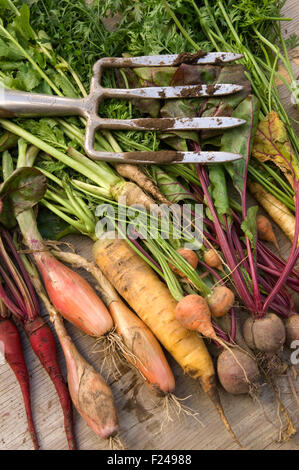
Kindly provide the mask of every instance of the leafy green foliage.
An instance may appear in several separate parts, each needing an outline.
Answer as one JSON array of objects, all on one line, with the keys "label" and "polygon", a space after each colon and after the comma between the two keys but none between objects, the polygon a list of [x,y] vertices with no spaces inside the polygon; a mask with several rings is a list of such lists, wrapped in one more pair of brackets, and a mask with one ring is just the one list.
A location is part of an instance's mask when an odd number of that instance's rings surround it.
[{"label": "leafy green foliage", "polygon": [[67,148],[66,142],[62,131],[58,124],[54,119],[48,118],[42,118],[38,120],[30,119],[22,120],[22,127],[26,129],[41,139],[54,147],[59,149],[66,150]]},{"label": "leafy green foliage", "polygon": [[295,33],[294,33],[288,37],[285,42],[286,42],[286,46],[290,49],[292,49],[298,46],[299,46],[299,36]]},{"label": "leafy green foliage", "polygon": [[251,245],[254,250],[256,249],[257,233],[257,222],[256,222],[258,210],[258,206],[253,206],[249,208],[248,208],[246,217],[242,222],[241,227],[243,231],[250,241]]},{"label": "leafy green foliage", "polygon": [[258,121],[259,110],[260,106],[258,101],[255,97],[251,95],[241,102],[232,115],[234,117],[243,119],[247,122],[242,127],[242,133],[239,128],[233,128],[224,133],[222,137],[221,148],[222,151],[228,151],[243,155],[242,159],[226,164],[225,166],[233,182],[235,188],[236,188],[240,195],[243,193],[244,183],[244,178],[246,171],[246,167],[248,164],[248,160],[251,154],[251,150],[253,143],[253,138],[256,132]]},{"label": "leafy green foliage", "polygon": [[188,192],[183,185],[178,182],[176,178],[172,177],[161,168],[157,166],[153,166],[151,169],[152,175],[157,185],[166,198],[173,203],[177,203],[181,201],[185,200],[193,199],[192,194]]},{"label": "leafy green foliage", "polygon": [[2,205],[0,215],[0,222],[4,225],[9,228],[13,227],[16,223],[15,218],[24,211],[31,208],[41,200],[45,193],[46,189],[46,178],[37,170],[33,168],[21,168],[14,171],[3,183],[0,188],[0,197]]},{"label": "leafy green foliage", "polygon": [[69,224],[68,224],[61,218],[57,216],[52,212],[51,212],[41,205],[38,210],[37,222],[39,230],[42,236],[46,240],[56,240],[61,238],[61,234],[65,234],[67,229],[69,228]]},{"label": "leafy green foliage", "polygon": [[30,24],[30,12],[29,8],[27,4],[23,4],[19,10],[20,14],[19,16],[16,16],[14,22],[16,26],[16,29],[20,35],[24,37],[27,41],[28,40],[34,39],[35,35],[33,30]]},{"label": "leafy green foliage", "polygon": [[214,203],[215,208],[217,209],[217,213],[221,216],[222,215],[230,215],[230,208],[229,199],[228,195],[224,169],[222,165],[214,165],[209,167],[209,172],[210,186],[209,191],[212,196]]}]

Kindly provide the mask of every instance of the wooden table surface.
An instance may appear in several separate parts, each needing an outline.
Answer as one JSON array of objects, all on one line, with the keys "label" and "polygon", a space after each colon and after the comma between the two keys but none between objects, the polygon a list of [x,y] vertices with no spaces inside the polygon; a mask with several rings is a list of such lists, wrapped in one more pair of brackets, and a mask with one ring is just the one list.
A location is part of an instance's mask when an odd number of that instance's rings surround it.
[{"label": "wooden table surface", "polygon": [[[121,375],[116,378],[106,365],[103,366],[103,374],[111,386],[115,397],[120,419],[120,438],[128,449],[237,449],[220,421],[216,412],[208,399],[200,389],[198,383],[183,374],[179,366],[170,358],[177,384],[176,394],[179,398],[184,399],[183,403],[197,412],[196,418],[182,414],[178,416],[172,413],[172,421],[166,421],[166,414],[161,404],[147,389],[133,371],[126,366],[121,366]],[[221,398],[225,411],[234,430],[243,444],[248,449],[299,449],[299,433],[288,442],[277,442],[280,426],[277,414],[277,406],[272,393],[268,386],[263,386],[261,392],[259,403],[246,396],[234,397],[222,391]],[[67,449],[63,426],[63,417],[55,390],[47,375],[30,349],[27,338],[24,337],[24,347],[31,378],[33,411],[40,443],[42,449]],[[28,433],[22,397],[14,375],[5,363],[0,365],[0,449],[32,449],[31,441]],[[80,352],[100,371],[103,364],[101,347],[94,339],[87,337],[68,324],[67,327]],[[109,449],[108,444],[95,435],[75,410],[75,429],[79,449]],[[281,398],[295,424],[299,428],[299,411],[291,395],[286,378],[282,377],[280,381]],[[298,0],[288,0],[283,10],[285,15],[293,17],[295,21],[286,25],[287,33],[298,31],[299,19],[299,7]],[[90,258],[92,244],[89,240],[75,236],[69,238],[79,252]],[[291,102],[287,92],[281,86],[281,92],[290,115],[298,119],[298,110],[291,106]],[[275,228],[284,253],[287,253],[290,245],[284,236]],[[63,356],[59,348],[59,356],[65,372]],[[294,58],[298,52],[293,51]]]}]

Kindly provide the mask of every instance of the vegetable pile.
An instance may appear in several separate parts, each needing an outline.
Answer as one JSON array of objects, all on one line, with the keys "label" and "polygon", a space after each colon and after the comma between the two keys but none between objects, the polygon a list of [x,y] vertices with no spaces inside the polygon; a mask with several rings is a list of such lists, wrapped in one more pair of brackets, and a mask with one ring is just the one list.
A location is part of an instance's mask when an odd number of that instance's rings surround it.
[{"label": "vegetable pile", "polygon": [[[295,126],[281,102],[276,84],[279,79],[294,92],[288,81],[278,72],[279,61],[283,64],[292,82],[296,83],[287,49],[299,44],[296,35],[284,40],[280,24],[291,19],[281,17],[282,1],[165,0],[161,1],[96,0],[86,6],[84,1],[49,0],[26,2],[3,0],[0,4],[0,79],[2,87],[31,92],[78,98],[87,96],[93,63],[100,57],[163,54],[203,51],[242,52],[243,58],[236,64],[196,65],[184,63],[169,67],[108,70],[103,77],[103,86],[123,88],[230,83],[243,84],[242,91],[226,97],[120,101],[115,99],[102,102],[98,113],[109,118],[231,116],[247,121],[242,127],[225,131],[200,131],[147,132],[102,130],[96,133],[96,149],[110,152],[169,149],[184,151],[217,150],[242,154],[242,160],[224,164],[152,165],[114,164],[92,161],[84,153],[85,122],[83,118],[0,118],[1,183],[0,192],[0,339],[3,343],[6,361],[15,373],[23,394],[30,435],[36,450],[38,441],[31,410],[29,377],[16,324],[23,327],[33,349],[55,386],[63,410],[65,430],[69,448],[76,449],[71,402],[96,435],[120,446],[118,416],[111,389],[105,379],[77,350],[64,325],[65,319],[86,334],[111,345],[104,352],[114,351],[136,371],[152,393],[178,405],[175,389],[175,379],[163,347],[190,377],[197,380],[214,405],[223,423],[237,445],[242,446],[226,418],[219,396],[220,387],[230,394],[257,397],[264,381],[274,390],[284,428],[281,439],[289,439],[296,431],[279,393],[277,377],[286,374],[295,394],[289,349],[299,336],[296,296],[299,291],[299,141]],[[91,263],[74,252],[59,250],[58,239],[73,233],[87,236],[94,242]],[[40,317],[40,297],[63,351],[67,372],[66,384],[57,361],[55,339],[46,319]],[[287,259],[282,257],[271,219],[284,231],[291,244]],[[94,280],[93,286],[75,271],[79,268],[89,272]],[[267,215],[248,197],[253,195]],[[188,407],[180,406],[188,414]]]}]

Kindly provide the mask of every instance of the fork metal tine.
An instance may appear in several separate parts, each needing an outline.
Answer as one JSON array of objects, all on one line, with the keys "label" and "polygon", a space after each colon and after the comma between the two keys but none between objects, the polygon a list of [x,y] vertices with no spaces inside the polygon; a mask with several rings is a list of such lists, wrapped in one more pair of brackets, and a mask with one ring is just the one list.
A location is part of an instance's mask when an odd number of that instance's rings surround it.
[{"label": "fork metal tine", "polygon": [[197,85],[181,86],[159,87],[150,87],[142,88],[124,89],[102,88],[100,91],[104,97],[109,98],[131,99],[136,98],[162,99],[183,98],[183,99],[190,98],[194,98],[220,96],[237,93],[243,89],[243,86],[234,84],[217,84],[215,85]]},{"label": "fork metal tine", "polygon": [[124,58],[116,58],[114,57],[101,59],[94,64],[94,72],[98,73],[100,67],[132,67],[173,66],[177,66],[183,63],[186,63],[194,65],[207,64],[214,64],[219,65],[234,61],[239,60],[244,56],[241,54],[217,52],[203,54],[197,58],[197,54],[185,54],[163,55],[144,56]]},{"label": "fork metal tine", "polygon": [[246,122],[245,120],[229,117],[203,117],[201,118],[150,118],[128,119],[121,120],[121,119],[108,119],[99,118],[94,124],[97,129],[110,129],[125,130],[152,131],[195,130],[218,130],[231,128],[240,126]]},{"label": "fork metal tine", "polygon": [[177,163],[175,164],[192,163],[207,164],[220,163],[224,163],[238,160],[242,158],[242,155],[225,152],[214,152],[210,151],[204,152],[179,152],[170,150],[170,151],[140,152],[134,152],[114,153],[95,151],[88,155],[94,160],[102,160],[121,163],[125,162],[145,164],[150,164],[155,163],[162,164]]}]

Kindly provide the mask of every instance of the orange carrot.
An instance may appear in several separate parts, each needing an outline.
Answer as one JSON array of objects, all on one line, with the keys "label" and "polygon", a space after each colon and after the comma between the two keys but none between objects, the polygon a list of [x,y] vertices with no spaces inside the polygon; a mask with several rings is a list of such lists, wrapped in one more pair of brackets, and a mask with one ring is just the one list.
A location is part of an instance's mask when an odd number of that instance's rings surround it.
[{"label": "orange carrot", "polygon": [[218,251],[213,248],[209,249],[204,252],[204,260],[207,265],[213,268],[219,269],[219,270],[223,271],[223,268],[221,258],[218,252]]},{"label": "orange carrot", "polygon": [[208,303],[211,312],[214,317],[220,317],[225,315],[232,307],[234,303],[235,297],[233,291],[228,288],[224,286],[216,286],[211,294],[206,299]]},{"label": "orange carrot", "polygon": [[[195,252],[189,249],[185,248],[180,248],[176,251],[194,268],[195,270],[198,264],[198,258]],[[169,264],[169,265],[172,271],[176,274],[181,277],[186,277],[184,273],[183,273],[178,269],[170,263]]]},{"label": "orange carrot", "polygon": [[276,237],[273,230],[272,225],[269,219],[263,215],[258,215],[257,218],[257,228],[258,236],[261,240],[269,242],[272,242],[276,247],[279,251],[279,248]]},{"label": "orange carrot", "polygon": [[197,331],[204,335],[205,337],[217,340],[216,334],[212,325],[211,320],[211,313],[207,302],[204,298],[200,296],[195,294],[184,296],[177,305],[175,309],[175,314],[177,319],[184,327],[188,329]]},{"label": "orange carrot", "polygon": [[213,362],[202,339],[195,332],[189,331],[176,319],[175,312],[177,304],[166,285],[162,282],[148,264],[129,247],[125,240],[117,239],[112,240],[100,239],[95,244],[93,248],[94,259],[108,279],[131,307],[153,332],[163,345],[190,376],[199,380],[205,393],[209,396],[216,408],[226,428],[236,442],[240,445],[228,422],[221,405],[216,383]]}]

